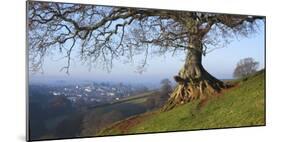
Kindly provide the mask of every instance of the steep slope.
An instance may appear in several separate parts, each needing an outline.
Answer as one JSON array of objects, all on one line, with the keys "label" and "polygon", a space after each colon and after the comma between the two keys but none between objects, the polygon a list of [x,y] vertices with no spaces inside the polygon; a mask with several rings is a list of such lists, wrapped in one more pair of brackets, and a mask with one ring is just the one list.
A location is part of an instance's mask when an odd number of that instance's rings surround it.
[{"label": "steep slope", "polygon": [[201,102],[197,101],[180,106],[166,112],[156,111],[147,113],[132,117],[122,121],[117,122],[99,132],[98,135],[107,135],[130,134],[141,133],[158,132],[169,131],[188,130],[231,127],[254,126],[265,125],[265,97],[264,83],[265,77],[264,69],[263,70],[254,75],[244,79],[235,81],[239,84],[234,87],[219,94],[215,97],[207,99],[209,101]]}]

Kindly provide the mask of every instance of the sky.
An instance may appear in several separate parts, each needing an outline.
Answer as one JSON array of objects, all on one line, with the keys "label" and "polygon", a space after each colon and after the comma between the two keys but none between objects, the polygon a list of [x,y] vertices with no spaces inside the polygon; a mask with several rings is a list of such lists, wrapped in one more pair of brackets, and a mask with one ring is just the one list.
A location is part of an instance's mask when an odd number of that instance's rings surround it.
[{"label": "sky", "polygon": [[[159,84],[162,79],[167,78],[171,80],[174,75],[178,74],[179,69],[183,66],[186,53],[182,52],[183,53],[173,56],[169,53],[164,56],[156,56],[156,55],[148,57],[148,64],[146,68],[146,71],[141,74],[136,72],[136,69],[139,64],[135,63],[123,63],[119,61],[114,61],[113,67],[110,72],[108,72],[100,68],[92,68],[90,71],[88,66],[81,64],[78,59],[73,58],[71,63],[70,74],[68,75],[64,72],[60,72],[61,68],[66,65],[66,60],[56,60],[60,57],[52,56],[48,56],[45,60],[43,67],[45,73],[35,73],[37,74],[30,73],[30,82],[47,82],[59,80],[70,80],[68,81],[87,80],[105,82],[119,82],[135,84]],[[265,51],[264,30],[264,23],[259,21],[259,30],[254,34],[247,37],[240,37],[232,39],[231,43],[226,45],[224,48],[217,49],[203,57],[203,65],[206,70],[214,76],[220,79],[230,79],[234,77],[232,75],[238,61],[243,58],[250,57],[259,62],[259,69],[264,68]],[[144,57],[140,55],[135,57],[136,61],[141,61]]]}]

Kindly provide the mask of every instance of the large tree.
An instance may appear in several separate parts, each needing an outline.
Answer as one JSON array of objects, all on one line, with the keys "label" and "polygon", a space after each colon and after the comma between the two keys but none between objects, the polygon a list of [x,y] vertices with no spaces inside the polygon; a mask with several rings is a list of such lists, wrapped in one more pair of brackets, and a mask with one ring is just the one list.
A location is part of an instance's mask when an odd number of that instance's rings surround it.
[{"label": "large tree", "polygon": [[141,68],[145,67],[147,56],[150,51],[152,54],[179,53],[186,54],[185,63],[179,73],[174,77],[178,84],[171,95],[169,101],[163,110],[168,110],[179,104],[217,93],[227,86],[223,82],[217,79],[206,71],[202,65],[202,56],[216,48],[223,46],[231,36],[240,35],[246,36],[255,31],[256,21],[264,18],[257,16],[235,15],[167,10],[136,8],[114,7],[74,4],[39,2],[35,2],[29,1],[27,14],[28,22],[28,42],[29,50],[30,70],[37,71],[42,67],[44,57],[50,54],[53,49],[59,49],[60,53],[64,54],[67,60],[66,64],[62,69],[68,73],[71,65],[71,56],[73,51],[79,51],[80,59],[91,64],[96,62],[107,69],[111,69],[113,60],[117,60],[123,57],[130,59],[135,55],[145,53],[144,61],[141,65]]}]

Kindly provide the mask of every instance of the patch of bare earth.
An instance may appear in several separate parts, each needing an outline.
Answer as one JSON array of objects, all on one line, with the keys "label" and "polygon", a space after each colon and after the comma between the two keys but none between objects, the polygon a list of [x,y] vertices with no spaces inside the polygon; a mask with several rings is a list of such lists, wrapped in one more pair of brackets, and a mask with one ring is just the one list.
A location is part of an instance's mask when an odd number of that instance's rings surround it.
[{"label": "patch of bare earth", "polygon": [[106,129],[117,129],[121,132],[119,133],[125,134],[123,133],[128,133],[131,128],[146,120],[147,119],[152,115],[156,113],[157,112],[151,112],[143,114],[142,114],[130,117],[126,119],[119,122],[118,122],[112,126]]},{"label": "patch of bare earth", "polygon": [[134,116],[125,120],[120,123],[119,123],[115,126],[119,131],[120,129],[121,133],[127,133],[130,129],[131,128],[135,126],[144,121],[152,115],[152,113],[147,113],[145,114]]}]

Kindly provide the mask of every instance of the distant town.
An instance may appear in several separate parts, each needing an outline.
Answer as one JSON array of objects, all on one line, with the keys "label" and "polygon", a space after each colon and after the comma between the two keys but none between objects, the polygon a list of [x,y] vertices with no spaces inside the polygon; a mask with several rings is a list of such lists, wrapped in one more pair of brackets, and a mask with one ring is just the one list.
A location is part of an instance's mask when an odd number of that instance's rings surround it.
[{"label": "distant town", "polygon": [[67,98],[73,104],[82,104],[87,105],[85,104],[97,105],[103,103],[107,103],[120,100],[121,99],[130,96],[138,94],[142,92],[145,92],[149,90],[147,87],[140,85],[138,86],[126,85],[122,83],[110,84],[112,83],[101,83],[93,82],[91,83],[86,83],[67,85],[53,86],[49,85],[35,84],[30,84],[29,91],[31,96],[32,95],[37,95],[39,90],[39,92],[44,90],[44,94],[46,95],[57,96],[63,96]]}]

